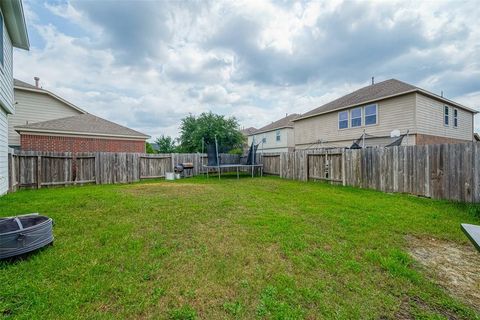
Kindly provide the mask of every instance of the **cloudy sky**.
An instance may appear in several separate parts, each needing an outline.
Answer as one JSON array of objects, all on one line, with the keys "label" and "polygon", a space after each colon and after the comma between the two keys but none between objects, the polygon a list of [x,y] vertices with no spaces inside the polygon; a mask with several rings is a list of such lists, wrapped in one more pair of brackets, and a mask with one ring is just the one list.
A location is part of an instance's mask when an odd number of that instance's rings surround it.
[{"label": "cloudy sky", "polygon": [[[144,1],[24,1],[31,44],[30,52],[15,51],[15,78],[33,83],[33,76],[39,76],[43,87],[58,94],[94,114],[131,127],[155,137],[164,134],[176,136],[180,119],[189,113],[197,114],[207,111],[236,116],[243,127],[260,127],[289,113],[302,113],[368,84],[372,75],[378,81],[395,78],[437,93],[442,90],[447,97],[480,111],[480,7],[476,1],[427,2],[391,1],[376,2],[334,1],[297,2],[281,1]],[[480,132],[480,120],[475,126]]]}]

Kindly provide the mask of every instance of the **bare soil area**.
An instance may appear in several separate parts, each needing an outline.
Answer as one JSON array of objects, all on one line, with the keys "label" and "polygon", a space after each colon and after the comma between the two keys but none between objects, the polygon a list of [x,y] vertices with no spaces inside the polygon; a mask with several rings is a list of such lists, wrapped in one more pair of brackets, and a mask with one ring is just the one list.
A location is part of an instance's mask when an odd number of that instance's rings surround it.
[{"label": "bare soil area", "polygon": [[454,242],[430,238],[421,238],[409,236],[408,238],[410,253],[414,259],[427,269],[434,280],[452,294],[458,297],[478,310],[480,310],[480,253],[471,245],[460,245]]}]

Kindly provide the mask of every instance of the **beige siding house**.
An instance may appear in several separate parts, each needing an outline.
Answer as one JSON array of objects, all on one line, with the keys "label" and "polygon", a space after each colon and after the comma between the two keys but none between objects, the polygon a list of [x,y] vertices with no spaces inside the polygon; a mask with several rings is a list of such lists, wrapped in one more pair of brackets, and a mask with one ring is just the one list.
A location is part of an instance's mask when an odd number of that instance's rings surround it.
[{"label": "beige siding house", "polygon": [[49,91],[43,89],[38,86],[38,78],[35,86],[16,79],[14,81],[14,94],[16,106],[16,113],[8,116],[8,143],[11,148],[20,148],[20,136],[15,130],[15,126],[22,126],[34,123],[74,116],[87,113],[87,112],[60,97]]},{"label": "beige siding house", "polygon": [[6,193],[8,189],[8,115],[15,113],[15,109],[13,87],[13,47],[29,50],[29,42],[21,0],[12,0],[10,1],[0,1],[0,195]]},{"label": "beige siding house", "polygon": [[398,139],[393,133],[398,132],[403,136],[402,145],[473,141],[473,121],[474,115],[477,111],[414,86],[397,80],[391,79],[358,90],[306,113],[294,120],[295,128],[295,148],[299,149],[329,147],[351,147],[354,141],[361,146],[387,145]]},{"label": "beige siding house", "polygon": [[294,127],[293,120],[300,116],[297,114],[291,114],[283,118],[261,128],[248,136],[248,145],[251,145],[253,141],[255,145],[259,144],[258,149],[258,153],[272,153],[293,151],[295,146],[294,133]]}]

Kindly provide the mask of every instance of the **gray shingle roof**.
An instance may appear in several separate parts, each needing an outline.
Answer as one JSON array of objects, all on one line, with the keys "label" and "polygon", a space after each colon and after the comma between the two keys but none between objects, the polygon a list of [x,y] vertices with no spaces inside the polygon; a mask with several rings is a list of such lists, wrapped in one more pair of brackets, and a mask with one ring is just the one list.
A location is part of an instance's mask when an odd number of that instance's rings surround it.
[{"label": "gray shingle roof", "polygon": [[142,133],[115,123],[93,115],[91,114],[83,114],[79,115],[63,118],[40,122],[15,127],[15,130],[19,132],[26,131],[33,131],[50,132],[52,133],[59,132],[90,135],[115,136],[138,138],[149,138],[149,136]]},{"label": "gray shingle roof", "polygon": [[300,116],[299,114],[291,114],[279,120],[278,120],[258,129],[254,134],[271,131],[274,130],[284,128],[289,128],[287,127],[293,128],[294,125],[292,121]]},{"label": "gray shingle roof", "polygon": [[248,127],[250,128],[247,128],[240,130],[241,133],[246,136],[250,135],[257,131],[257,129],[253,127]]},{"label": "gray shingle roof", "polygon": [[395,79],[388,80],[364,87],[330,102],[308,112],[302,114],[301,118],[339,109],[345,107],[360,104],[365,102],[379,99],[390,96],[408,92],[418,89],[414,86]]},{"label": "gray shingle roof", "polygon": [[377,101],[387,97],[399,95],[411,92],[419,92],[432,98],[446,102],[475,113],[478,111],[469,108],[450,100],[407,83],[394,79],[390,79],[385,81],[364,87],[321,106],[305,113],[298,117],[297,120],[340,109],[365,103],[371,101]]}]

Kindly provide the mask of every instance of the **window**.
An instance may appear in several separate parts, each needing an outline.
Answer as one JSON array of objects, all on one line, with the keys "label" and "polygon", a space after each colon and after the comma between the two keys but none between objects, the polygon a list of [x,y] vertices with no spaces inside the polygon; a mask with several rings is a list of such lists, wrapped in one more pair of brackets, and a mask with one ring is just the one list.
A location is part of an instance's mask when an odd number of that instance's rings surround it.
[{"label": "window", "polygon": [[362,109],[360,106],[359,108],[355,108],[350,111],[351,125],[351,127],[360,127],[362,124]]},{"label": "window", "polygon": [[348,111],[342,111],[338,113],[339,121],[339,129],[343,129],[348,128]]},{"label": "window", "polygon": [[281,134],[280,130],[277,130],[276,133],[276,141],[279,142],[281,141]]},{"label": "window", "polygon": [[4,64],[4,50],[3,37],[4,39],[3,32],[3,28],[4,30],[3,23],[3,16],[1,10],[0,13],[0,65],[3,66]]},{"label": "window", "polygon": [[458,111],[459,110],[455,109],[453,111],[453,124],[456,129],[458,126]]},{"label": "window", "polygon": [[369,105],[365,106],[365,125],[373,125],[377,124],[377,105],[375,104],[371,104],[373,105]]},{"label": "window", "polygon": [[262,143],[266,143],[267,142],[266,137],[265,135],[262,139]]},{"label": "window", "polygon": [[449,108],[448,106],[444,106],[444,125],[447,126],[449,125]]}]

